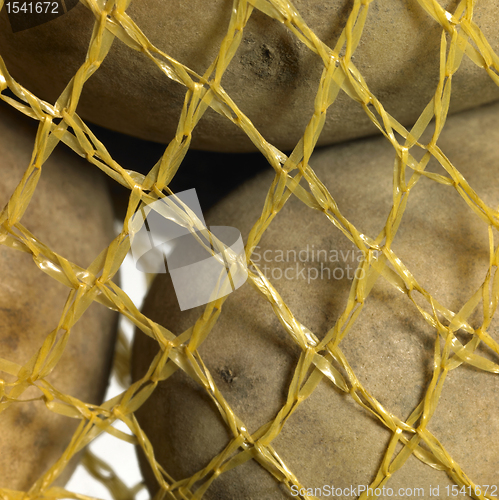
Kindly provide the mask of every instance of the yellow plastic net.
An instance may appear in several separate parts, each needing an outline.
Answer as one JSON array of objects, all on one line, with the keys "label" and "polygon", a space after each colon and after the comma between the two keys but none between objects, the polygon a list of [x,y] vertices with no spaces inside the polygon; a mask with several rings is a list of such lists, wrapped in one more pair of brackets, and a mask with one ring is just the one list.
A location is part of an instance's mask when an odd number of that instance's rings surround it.
[{"label": "yellow plastic net", "polygon": [[[417,0],[427,14],[442,27],[439,81],[434,95],[410,131],[384,110],[383,104],[373,94],[352,60],[371,6],[370,0],[353,0],[349,17],[334,47],[326,46],[309,28],[291,2],[282,0],[233,0],[230,22],[217,57],[202,76],[154,47],[127,13],[128,0],[81,0],[96,18],[86,59],[55,104],[44,102],[14,80],[1,59],[0,66],[1,99],[40,123],[30,165],[0,217],[0,242],[13,250],[31,253],[41,270],[69,287],[69,305],[60,323],[69,329],[94,300],[114,309],[158,342],[159,353],[146,376],[128,387],[122,394],[96,407],[62,394],[45,380],[65,344],[59,341],[51,351],[49,339],[25,367],[0,358],[0,370],[17,379],[0,385],[0,411],[9,411],[10,402],[21,397],[26,386],[35,387],[50,410],[81,421],[64,454],[26,493],[0,489],[1,498],[87,498],[52,485],[72,457],[103,432],[143,448],[166,498],[200,498],[216,477],[233,466],[255,457],[279,482],[300,488],[299,471],[293,472],[277,457],[270,443],[280,433],[281,425],[325,376],[360,405],[376,415],[393,436],[371,488],[384,485],[412,454],[422,461],[446,472],[460,486],[475,486],[427,427],[437,405],[447,372],[467,363],[497,373],[499,365],[484,360],[475,352],[481,341],[498,354],[499,346],[487,332],[498,304],[499,286],[496,271],[499,253],[494,241],[494,230],[499,228],[499,212],[482,201],[436,145],[448,113],[453,75],[459,70],[463,58],[468,58],[499,84],[499,60],[473,19],[474,0],[460,0],[452,13],[447,11],[435,0]],[[271,305],[282,324],[302,352],[285,406],[273,422],[251,436],[224,399],[196,351],[218,318],[225,297],[209,304],[196,325],[179,336],[146,318],[113,280],[130,248],[129,222],[140,207],[171,193],[168,186],[177,172],[190,145],[192,132],[209,107],[242,129],[276,172],[262,212],[246,242],[247,263],[266,229],[292,196],[297,196],[305,205],[324,214],[363,253],[364,278],[354,280],[347,304],[336,323],[321,341],[311,342],[290,309],[280,302],[271,282],[261,274],[251,272],[249,277]],[[176,135],[147,175],[122,168],[77,113],[79,99],[86,81],[96,72],[114,43],[123,43],[151,60],[163,75],[187,87]],[[321,58],[324,66],[318,86],[313,113],[300,140],[289,157],[266,140],[223,89],[222,77],[238,49],[246,23],[256,9],[285,26],[304,44]],[[405,209],[410,190],[423,177],[452,186],[490,229],[490,267],[483,284],[458,315],[442,307],[407,271],[391,247]],[[341,352],[340,341],[354,325],[378,277],[382,276],[415,303],[425,320],[435,328],[436,347],[443,338],[445,349],[436,348],[433,378],[423,399],[406,422],[386,410],[355,376]],[[127,211],[121,232],[85,271],[51,250],[23,227],[22,218],[43,173],[43,164],[61,141],[130,192]],[[327,189],[308,164],[329,110],[342,91],[358,103],[391,145],[398,160],[395,165],[393,206],[383,232],[375,238],[363,235],[343,216]],[[220,455],[190,480],[175,482],[154,458],[152,439],[141,430],[134,414],[160,383],[180,368],[197,379],[216,402],[234,438]],[[115,498],[132,498],[136,492],[126,487],[106,464],[88,452],[82,460],[89,471],[109,488]],[[463,345],[455,334],[461,327],[469,331],[468,315],[481,300],[484,313],[483,325],[473,332],[472,340]],[[121,337],[117,357],[121,372],[126,372],[129,348]],[[449,176],[424,171],[432,156],[441,164]],[[436,127],[427,145],[417,142],[434,118]],[[118,419],[129,428],[131,436],[111,426]],[[416,145],[426,152],[419,161],[410,152]],[[426,301],[430,314],[413,297],[417,291]],[[493,498],[488,494],[471,492],[474,498]],[[408,183],[400,173],[413,170]],[[197,493],[190,487],[199,480]],[[439,314],[449,320],[442,325]],[[375,252],[381,252],[382,258],[374,259]]]}]

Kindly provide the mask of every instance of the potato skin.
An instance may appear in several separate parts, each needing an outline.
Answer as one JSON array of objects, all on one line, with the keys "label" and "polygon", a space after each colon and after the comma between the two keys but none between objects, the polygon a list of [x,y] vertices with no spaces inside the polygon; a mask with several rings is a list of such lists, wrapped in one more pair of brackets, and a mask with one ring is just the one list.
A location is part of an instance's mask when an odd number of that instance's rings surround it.
[{"label": "potato skin", "polygon": [[[113,233],[113,213],[107,190],[100,174],[63,145],[59,145],[44,165],[38,186],[21,223],[53,250],[79,265],[87,267],[103,248],[111,242]],[[31,255],[0,246],[0,350],[2,358],[24,365],[37,351],[48,333],[57,327],[69,290],[37,268]],[[27,490],[60,456],[68,444],[79,421],[53,413],[47,409],[43,401],[12,404],[0,414],[0,488]],[[114,348],[117,314],[99,304],[92,304],[72,330],[70,339],[61,360],[47,379],[60,391],[92,404],[101,404],[105,392]],[[0,205],[4,207],[29,164],[36,134],[35,122],[2,104],[0,108]],[[61,475],[58,484],[64,484],[77,464],[74,458]],[[40,396],[40,392],[31,388],[22,395],[22,400]],[[1,377],[7,382],[14,381],[13,376],[2,373]]]},{"label": "potato skin", "polygon": [[[314,110],[313,106],[323,66],[321,59],[313,53],[283,25],[258,11],[253,13],[246,27],[238,50],[222,79],[222,86],[268,141],[282,150],[291,150],[302,136]],[[416,0],[404,0],[397,2],[372,2],[363,37],[354,55],[354,62],[374,94],[394,117],[406,126],[414,123],[434,94],[438,83],[441,27],[423,11]],[[101,68],[86,82],[78,110],[84,119],[109,128],[145,139],[166,143],[174,137],[187,88],[170,80],[146,57],[116,40]],[[94,20],[91,13],[81,4],[67,14],[50,22],[12,35],[5,12],[0,15],[0,52],[13,76],[35,94],[52,102],[57,98],[85,59]],[[167,6],[159,0],[143,0],[131,4],[127,12],[155,46],[200,74],[204,73],[216,56],[230,19],[232,0],[170,0]],[[373,134],[378,132],[360,105],[341,92],[330,111],[318,145],[326,145]],[[451,112],[472,108],[499,98],[498,88],[483,69],[479,68],[465,56],[461,67],[452,80]],[[296,0],[294,4],[312,30],[329,46],[333,48],[353,6],[353,1]],[[256,149],[240,128],[209,109],[194,131],[192,144],[195,148],[216,151],[248,151]],[[474,7],[474,20],[481,28],[493,49],[497,49],[499,38],[495,25],[499,15],[497,0],[483,0]],[[453,12],[454,2],[447,0],[440,3]]]},{"label": "potato skin", "polygon": [[[289,338],[268,304],[248,282],[227,298],[217,323],[199,351],[218,388],[251,433],[273,418],[283,405],[300,350]],[[453,188],[422,178],[410,194],[408,206],[392,247],[421,285],[446,307],[457,312],[485,279],[489,260],[487,226],[475,216]],[[310,210],[292,196],[267,230],[258,248],[260,270],[268,264],[267,276],[300,322],[321,337],[333,326],[345,306],[351,282],[346,275],[354,246],[320,213]],[[374,479],[391,435],[374,417],[325,379],[289,419],[272,446],[301,483],[309,487],[328,485],[344,488],[369,484]],[[340,346],[361,383],[388,410],[405,421],[426,392],[432,374],[435,334],[407,297],[380,278],[357,321]],[[151,397],[136,414],[140,424],[153,443],[157,459],[176,481],[188,477],[202,468],[228,444],[231,436],[216,407],[201,387],[179,370],[169,379],[161,383]],[[476,485],[492,485],[498,480],[499,452],[493,444],[499,438],[499,381],[496,374],[482,372],[470,366],[462,366],[448,374],[439,405],[428,427]],[[311,166],[330,191],[344,216],[365,234],[374,237],[383,228],[392,204],[393,149],[385,139],[375,138],[317,150],[311,160]],[[450,117],[438,144],[485,202],[496,208],[499,184],[493,165],[499,153],[499,108],[496,104]],[[293,497],[253,460],[216,478],[203,498],[225,500],[237,498],[271,500]],[[257,218],[273,176],[267,172],[241,186],[207,214],[207,224],[236,226],[246,236]],[[203,309],[179,312],[169,276],[159,274],[145,302],[144,313],[178,335],[193,324]],[[439,498],[448,498],[445,488],[454,484],[448,476],[410,457],[407,464],[390,478],[386,486],[397,492],[399,488],[424,488],[426,498],[430,487],[440,486]],[[301,250],[336,250],[349,256],[335,261],[320,260],[277,262],[278,250]],[[133,377],[143,376],[158,346],[139,331],[134,344]],[[299,268],[337,271],[337,279],[303,279],[293,271],[292,279],[272,278],[272,269],[285,270],[298,264]],[[142,456],[143,471],[152,494],[158,486]],[[480,346],[476,352],[497,363],[497,355]],[[482,323],[481,309],[469,319],[475,329]],[[495,320],[488,332],[497,341],[499,334]],[[469,341],[470,335],[458,333],[461,342]],[[443,174],[434,162],[429,169]]]}]

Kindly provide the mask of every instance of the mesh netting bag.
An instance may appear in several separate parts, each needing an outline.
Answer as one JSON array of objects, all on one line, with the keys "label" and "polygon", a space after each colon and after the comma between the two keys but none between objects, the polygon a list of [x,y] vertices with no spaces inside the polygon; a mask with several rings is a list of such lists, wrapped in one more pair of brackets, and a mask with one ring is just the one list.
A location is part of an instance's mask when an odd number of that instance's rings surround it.
[{"label": "mesh netting bag", "polygon": [[[355,52],[362,38],[365,23],[377,2],[354,0],[333,43],[328,45],[316,36],[291,2],[279,0],[235,0],[229,8],[230,18],[215,58],[202,75],[155,47],[127,13],[129,1],[81,1],[96,19],[85,59],[63,92],[52,102],[44,101],[14,79],[3,59],[0,63],[0,87],[2,100],[39,123],[30,163],[2,213],[0,242],[11,252],[22,251],[33,256],[33,266],[69,288],[58,327],[67,333],[58,339],[50,332],[24,367],[0,355],[2,377],[0,411],[6,415],[14,404],[24,404],[26,390],[53,412],[80,422],[62,454],[26,493],[6,488],[0,490],[3,498],[88,498],[54,484],[72,458],[103,432],[141,448],[159,488],[157,498],[201,498],[218,478],[253,460],[290,494],[297,490],[300,498],[315,498],[300,481],[300,470],[291,470],[271,444],[286,428],[286,422],[324,380],[346,394],[351,402],[377,419],[392,434],[374,477],[362,478],[375,490],[388,484],[410,457],[445,474],[467,495],[476,498],[494,498],[493,493],[475,484],[427,426],[438,407],[448,373],[469,367],[493,374],[499,371],[498,360],[482,355],[482,347],[497,355],[499,346],[490,331],[499,296],[496,274],[498,253],[495,243],[499,212],[483,200],[438,145],[451,105],[452,83],[465,61],[497,86],[499,60],[474,18],[475,2],[463,0],[447,10],[435,0],[417,0],[417,5],[431,22],[440,26],[439,74],[432,94],[411,123],[402,124],[379,96],[374,95],[355,63]],[[224,315],[225,296],[207,304],[197,322],[178,335],[142,313],[117,283],[117,274],[131,246],[133,215],[156,200],[174,195],[169,186],[179,170],[197,128],[208,112],[214,112],[237,128],[264,157],[273,171],[249,234],[244,234],[246,264],[250,266],[248,280],[273,310],[281,326],[300,353],[288,385],[287,399],[275,416],[252,435],[223,395],[198,350]],[[160,76],[184,86],[185,94],[176,129],[160,160],[146,174],[122,168],[79,114],[80,97],[102,65],[113,44],[119,43],[153,62]],[[292,198],[323,217],[354,246],[360,257],[354,264],[360,271],[352,281],[347,300],[321,339],[299,319],[279,294],[279,284],[266,276],[254,256],[260,242]],[[288,155],[275,146],[241,109],[224,88],[224,75],[238,52],[246,25],[254,15],[264,15],[268,23],[279,23],[321,60],[322,68],[315,85],[313,107],[307,113],[301,137]],[[485,225],[488,239],[489,266],[481,283],[458,310],[449,310],[420,284],[393,247],[411,192],[421,179],[452,189],[467,206],[471,222]],[[130,191],[126,213],[119,232],[105,250],[97,253],[87,269],[58,253],[23,225],[23,217],[45,175],[44,165],[59,148],[63,143],[88,162],[88,168],[98,170]],[[375,286],[382,279],[418,311],[421,319],[433,329],[433,371],[417,405],[406,419],[381,405],[376,393],[364,385],[342,350],[342,341],[353,333]],[[345,215],[324,183],[314,172],[311,157],[338,99],[347,97],[372,125],[364,134],[376,129],[391,148],[392,160],[389,176],[393,191],[389,213],[379,234],[365,235]],[[135,325],[139,334],[154,339],[156,354],[146,374],[132,383],[126,382],[131,348],[121,334],[117,346],[115,367],[125,386],[121,394],[99,405],[69,396],[47,380],[67,346],[70,331],[94,301],[115,311]],[[162,382],[179,370],[194,381],[214,404],[232,437],[222,451],[189,478],[175,478],[156,459],[154,448],[158,438],[144,432],[135,415]],[[109,488],[115,498],[133,498],[138,489],[129,489],[114,473],[112,467],[87,451],[82,460],[86,468]],[[194,213],[178,209],[178,220],[192,231],[202,229]],[[478,307],[483,317],[477,326],[469,319]],[[431,161],[440,166],[442,174],[427,168]],[[128,433],[113,426],[118,420],[127,427]],[[293,235],[299,245],[300,228]],[[368,498],[367,490],[358,496]]]}]

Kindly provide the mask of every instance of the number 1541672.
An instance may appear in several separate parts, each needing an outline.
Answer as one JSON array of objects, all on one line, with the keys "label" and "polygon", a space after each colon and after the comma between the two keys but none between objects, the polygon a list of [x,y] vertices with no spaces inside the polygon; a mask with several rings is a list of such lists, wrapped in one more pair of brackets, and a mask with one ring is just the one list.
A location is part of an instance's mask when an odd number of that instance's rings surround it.
[{"label": "number 1541672", "polygon": [[60,3],[58,2],[43,1],[31,2],[19,2],[16,1],[12,2],[7,2],[5,3],[8,14],[13,13],[13,14],[24,13],[34,13],[43,14],[41,13],[59,14]]}]

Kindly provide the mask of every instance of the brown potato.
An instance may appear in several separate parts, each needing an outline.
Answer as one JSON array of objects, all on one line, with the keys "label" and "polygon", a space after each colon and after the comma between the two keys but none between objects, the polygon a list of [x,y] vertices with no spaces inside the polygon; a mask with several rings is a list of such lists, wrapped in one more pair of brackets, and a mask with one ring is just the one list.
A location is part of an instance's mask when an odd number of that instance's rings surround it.
[{"label": "brown potato", "polygon": [[[113,215],[108,193],[102,177],[94,168],[71,152],[63,145],[59,145],[43,166],[41,177],[31,202],[21,221],[26,228],[50,248],[77,265],[88,267],[95,257],[111,242],[113,235]],[[68,288],[42,272],[34,263],[32,255],[1,245],[0,253],[0,357],[21,365],[26,364],[39,350],[46,336],[57,327],[69,292]],[[69,443],[79,421],[50,412],[42,400],[9,404],[5,397],[1,404],[0,423],[0,488],[27,490],[58,459]],[[92,304],[72,330],[62,358],[47,379],[57,390],[91,404],[100,404],[104,396],[113,353],[117,314],[99,304]],[[30,162],[36,131],[35,122],[2,104],[0,108],[0,206],[5,206]],[[3,387],[8,395],[17,377],[2,372],[0,376],[7,384]],[[19,399],[40,398],[41,392],[31,386],[21,395]],[[68,479],[77,462],[73,459],[61,474],[59,484]]]},{"label": "brown potato", "polygon": [[[221,81],[223,87],[268,142],[283,150],[292,149],[301,137],[314,111],[314,103],[323,67],[323,61],[282,24],[255,9],[244,31],[240,46]],[[372,2],[360,44],[354,54],[353,62],[363,76],[369,88],[389,113],[406,126],[414,123],[435,93],[439,77],[439,58],[442,28],[423,9],[416,0],[407,0],[400,2]],[[107,58],[85,85],[78,111],[84,119],[115,130],[146,139],[165,143],[171,140],[175,133],[187,88],[167,78],[156,65],[142,53],[129,48],[119,40],[115,40]],[[13,77],[41,98],[54,102],[84,61],[95,18],[81,3],[65,15],[45,24],[12,34],[4,9],[0,18],[0,53]],[[175,0],[165,4],[156,0],[131,3],[126,12],[156,47],[202,75],[216,57],[230,20],[233,1]],[[318,145],[326,145],[379,132],[359,104],[342,92],[329,111]],[[460,68],[452,80],[451,112],[472,108],[499,98],[498,89],[486,72],[465,56]],[[226,118],[209,109],[194,130],[192,144],[195,148],[216,151],[248,151],[256,149],[243,131]],[[334,47],[352,9],[353,1],[296,0],[294,4],[310,28],[330,47]],[[497,51],[499,37],[497,29],[498,3],[493,0],[483,0],[474,6],[474,21],[479,25],[492,48]],[[441,5],[453,13],[456,2],[445,0]]]},{"label": "brown potato", "polygon": [[[224,398],[251,434],[276,417],[283,405],[302,350],[276,317],[269,303],[248,282],[227,298],[217,323],[198,351]],[[350,287],[361,253],[321,212],[310,209],[292,195],[268,228],[252,257],[298,320],[320,339],[335,325],[346,306]],[[324,377],[311,395],[292,413],[271,445],[300,483],[308,488],[343,488],[337,498],[358,497],[360,493],[345,493],[345,489],[373,482],[393,433],[370,412]],[[361,385],[390,413],[405,422],[429,389],[432,378],[436,332],[416,309],[415,302],[431,315],[431,308],[418,292],[413,292],[415,304],[380,276],[356,321],[339,345]],[[487,225],[471,210],[452,185],[443,185],[422,176],[410,193],[408,204],[392,248],[420,285],[447,309],[458,312],[484,281],[489,267],[489,245]],[[161,384],[136,414],[141,426],[152,442],[157,460],[175,480],[182,480],[203,469],[228,445],[233,435],[204,388],[180,370]],[[499,422],[499,381],[496,374],[465,364],[448,373],[437,408],[427,427],[476,485],[497,485]],[[309,163],[331,193],[343,215],[363,234],[374,239],[384,227],[392,206],[394,150],[384,138],[374,138],[317,150]],[[499,108],[496,104],[450,117],[438,144],[484,202],[495,210],[499,203],[499,182],[496,172],[499,150]],[[297,490],[287,490],[253,459],[218,476],[202,498],[222,500],[249,499],[273,500],[296,497]],[[274,173],[268,172],[242,185],[207,214],[207,224],[236,226],[246,238],[260,212]],[[158,275],[145,302],[144,314],[178,334],[194,324],[204,308],[180,312],[168,275]],[[442,470],[436,470],[413,457],[384,484],[394,492],[380,498],[396,497],[400,488],[423,488],[426,499],[432,486],[434,498],[452,498],[452,479]],[[133,371],[135,379],[144,374],[159,346],[139,331],[134,344]],[[497,354],[482,343],[475,352],[497,366]],[[483,323],[483,310],[480,304],[467,321],[475,330]],[[142,455],[142,468],[152,494],[158,484]],[[455,337],[465,345],[473,336],[461,328]],[[487,330],[496,343],[499,335],[495,319]],[[427,170],[448,176],[432,158]],[[442,324],[450,324],[439,314]],[[334,362],[347,381],[345,372]]]}]

